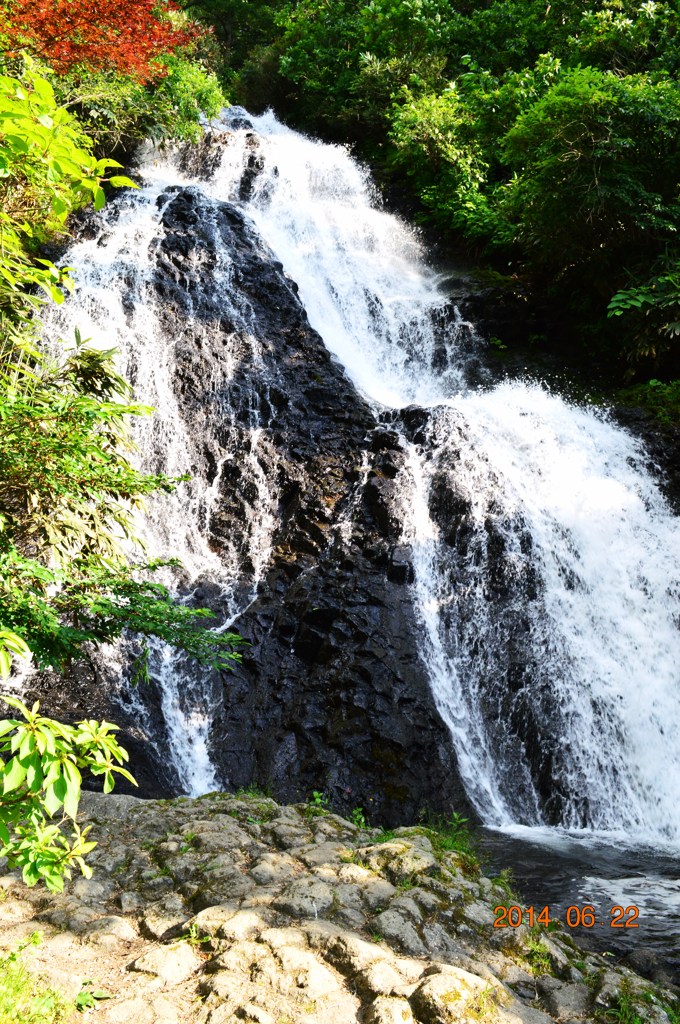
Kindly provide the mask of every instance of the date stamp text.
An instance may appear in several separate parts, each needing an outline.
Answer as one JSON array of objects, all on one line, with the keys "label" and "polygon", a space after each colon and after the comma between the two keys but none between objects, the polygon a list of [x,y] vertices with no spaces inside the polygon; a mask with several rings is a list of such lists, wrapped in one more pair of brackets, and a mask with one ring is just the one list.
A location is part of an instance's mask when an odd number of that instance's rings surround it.
[{"label": "date stamp text", "polygon": [[540,925],[547,926],[554,922],[564,923],[569,928],[591,928],[597,925],[604,926],[608,925],[613,928],[638,928],[639,908],[633,905],[625,907],[618,905],[612,906],[606,911],[599,911],[592,905],[579,906],[575,905],[567,907],[563,918],[559,915],[552,916],[549,905],[541,908],[532,906],[526,907],[500,905],[494,908],[494,928],[517,928],[524,924],[529,926]]}]

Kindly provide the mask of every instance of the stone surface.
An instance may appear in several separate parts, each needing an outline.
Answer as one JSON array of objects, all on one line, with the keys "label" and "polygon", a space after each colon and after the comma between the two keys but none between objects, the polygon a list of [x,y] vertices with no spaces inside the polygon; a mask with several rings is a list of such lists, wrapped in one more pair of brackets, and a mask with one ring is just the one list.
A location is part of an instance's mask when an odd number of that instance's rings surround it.
[{"label": "stone surface", "polygon": [[135,941],[138,936],[137,930],[128,919],[117,915],[112,915],[99,918],[89,923],[83,930],[83,941],[104,946],[121,942],[129,944]]},{"label": "stone surface", "polygon": [[[63,895],[22,888],[17,875],[4,878],[6,922],[0,933],[0,947],[8,949],[40,927],[46,933],[43,943],[22,953],[28,968],[49,977],[74,997],[84,978],[112,997],[97,1004],[98,1024],[236,1024],[240,1021],[311,1024],[445,1024],[483,1020],[491,1024],[551,1024],[594,1019],[589,1000],[594,995],[598,1014],[614,1004],[623,987],[636,998],[636,1011],[647,1024],[669,1024],[660,1007],[643,998],[645,983],[626,967],[602,968],[602,960],[551,934],[548,944],[557,975],[535,978],[527,955],[529,936],[516,929],[511,951],[497,947],[492,926],[483,927],[489,911],[504,895],[505,891],[467,866],[468,878],[458,871],[455,852],[436,857],[435,833],[403,830],[388,844],[334,815],[311,814],[305,806],[280,807],[270,800],[215,793],[197,800],[115,802],[111,819],[106,820],[106,800],[91,794],[83,795],[81,821],[93,821],[101,864],[123,852],[124,872],[96,873],[95,884],[67,883]],[[297,832],[297,842],[281,848],[283,828]],[[406,862],[414,869],[405,883],[395,884]],[[164,881],[165,895],[158,901],[153,881]],[[674,993],[657,990],[667,1003]],[[537,990],[545,1010],[534,1005]],[[245,889],[231,883],[246,878]]]},{"label": "stone surface", "polygon": [[159,977],[166,985],[180,984],[197,971],[202,964],[202,960],[187,942],[154,948],[133,962],[130,969]]},{"label": "stone surface", "polygon": [[414,1018],[410,1005],[406,999],[380,996],[370,1004],[365,1017],[365,1024],[414,1024]]},{"label": "stone surface", "polygon": [[536,987],[541,999],[551,1016],[561,1020],[568,1020],[585,1016],[592,1002],[592,993],[586,984],[566,984],[555,978],[549,977],[542,977],[537,979]]}]

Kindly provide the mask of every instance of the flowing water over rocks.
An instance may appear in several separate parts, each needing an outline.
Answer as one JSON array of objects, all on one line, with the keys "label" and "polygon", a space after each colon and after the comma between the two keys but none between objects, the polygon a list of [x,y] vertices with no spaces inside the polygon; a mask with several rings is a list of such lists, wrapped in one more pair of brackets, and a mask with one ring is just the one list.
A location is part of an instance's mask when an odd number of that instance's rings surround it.
[{"label": "flowing water over rocks", "polygon": [[91,220],[65,261],[79,268],[77,295],[62,308],[57,325],[65,335],[76,325],[99,344],[116,346],[139,399],[159,408],[138,436],[143,466],[193,478],[153,506],[144,527],[151,555],[178,555],[186,570],[172,581],[183,598],[213,607],[220,628],[235,627],[254,644],[234,675],[197,671],[160,646],[154,652],[151,688],[137,692],[128,687],[130,651],[112,650],[61,695],[54,680],[41,681],[52,709],[121,720],[147,794],[206,791],[258,782],[290,801],[323,789],[341,809],[360,805],[376,820],[400,824],[423,811],[467,810],[489,826],[601,830],[626,843],[680,841],[680,692],[677,685],[680,531],[641,443],[598,410],[573,406],[537,383],[489,378],[474,327],[463,320],[423,257],[414,233],[379,208],[366,173],[340,147],[324,146],[287,130],[270,115],[251,120],[235,111],[199,145],[171,155],[148,153],[140,165],[145,187]]},{"label": "flowing water over rocks", "polygon": [[[271,784],[282,798],[297,799],[322,787],[342,806],[362,805],[379,819],[394,822],[415,817],[424,806],[436,811],[468,804],[456,772],[454,744],[431,699],[427,670],[417,650],[418,622],[408,588],[412,575],[409,552],[403,547],[394,490],[405,457],[394,430],[383,427],[309,324],[295,285],[237,207],[212,199],[196,187],[168,186],[162,179],[150,185],[142,200],[144,250],[131,252],[131,206],[122,203],[105,228],[95,221],[90,234],[68,257],[82,267],[76,307],[66,311],[62,331],[72,322],[102,343],[119,343],[139,397],[159,407],[158,423],[138,439],[147,469],[191,473],[194,482],[156,506],[145,528],[152,555],[179,554],[186,570],[179,589],[235,626],[254,644],[236,673],[218,677],[159,650],[151,667],[155,685],[149,694],[115,686],[121,658],[98,667],[99,688],[90,674],[61,701],[44,685],[53,710],[106,715],[127,727],[129,744],[149,793],[166,794],[179,787],[192,792],[251,783]],[[198,734],[191,719],[198,715],[209,725]],[[196,759],[203,774],[190,773]]]}]

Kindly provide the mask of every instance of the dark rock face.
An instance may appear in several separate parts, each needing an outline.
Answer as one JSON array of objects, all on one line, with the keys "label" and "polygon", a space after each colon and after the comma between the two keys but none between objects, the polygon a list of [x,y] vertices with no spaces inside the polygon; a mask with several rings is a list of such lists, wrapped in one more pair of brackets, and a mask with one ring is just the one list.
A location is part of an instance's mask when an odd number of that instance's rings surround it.
[{"label": "dark rock face", "polygon": [[[163,234],[155,242],[157,265],[153,286],[163,334],[174,347],[175,395],[194,444],[192,472],[217,488],[218,498],[207,513],[211,546],[220,556],[239,559],[246,609],[233,626],[252,643],[235,673],[202,673],[217,696],[210,750],[222,785],[230,789],[256,782],[283,800],[296,800],[322,789],[339,810],[360,806],[372,821],[390,824],[416,819],[420,812],[470,811],[458,775],[450,736],[435,708],[417,646],[418,627],[407,586],[413,577],[409,549],[402,544],[394,493],[403,458],[397,434],[377,422],[307,320],[294,284],[258,239],[237,207],[207,200],[198,189],[174,187],[164,194]],[[104,684],[94,698],[91,679],[75,686],[65,702],[75,718],[81,700],[89,718],[100,712],[123,724],[145,795],[163,795],[178,784],[169,765],[157,692],[141,692],[154,744],[135,742],[139,715],[131,706],[128,722],[107,701]],[[267,566],[254,595],[253,517],[258,515],[257,468],[268,483],[275,526]],[[192,587],[196,602],[224,611],[220,589],[207,579]],[[257,171],[255,151],[244,180]]]},{"label": "dark rock face", "polygon": [[629,407],[616,407],[613,411],[613,418],[630,432],[642,440],[648,459],[646,467],[657,479],[660,487],[674,514],[680,515],[680,426],[661,423],[651,411],[643,408]]},{"label": "dark rock face", "polygon": [[[308,323],[294,285],[251,232],[239,210],[225,203],[206,211],[199,193],[187,190],[178,194],[164,214],[165,238],[160,242],[157,287],[163,298],[163,308],[177,341],[177,389],[187,421],[196,424],[216,462],[227,439],[219,401],[207,400],[202,382],[215,373],[232,325],[224,321],[224,301],[195,269],[208,266],[222,245],[234,256],[233,285],[257,342],[258,360],[248,346],[223,398],[232,411],[229,430],[238,433],[250,421],[254,407],[269,441],[262,468],[275,481],[277,525],[269,565],[258,595],[235,625],[253,644],[236,673],[223,677],[224,698],[216,718],[212,750],[226,786],[236,787],[256,780],[287,801],[323,789],[339,807],[361,806],[378,820],[391,822],[414,817],[426,807],[438,812],[466,805],[448,733],[436,713],[416,647],[418,629],[406,585],[413,575],[406,550],[401,545],[392,494],[402,458],[396,434],[381,428]],[[248,508],[247,482],[239,466],[230,463],[230,470],[220,476],[220,506],[209,527],[217,550],[242,535]],[[197,347],[196,321],[209,325]]]}]

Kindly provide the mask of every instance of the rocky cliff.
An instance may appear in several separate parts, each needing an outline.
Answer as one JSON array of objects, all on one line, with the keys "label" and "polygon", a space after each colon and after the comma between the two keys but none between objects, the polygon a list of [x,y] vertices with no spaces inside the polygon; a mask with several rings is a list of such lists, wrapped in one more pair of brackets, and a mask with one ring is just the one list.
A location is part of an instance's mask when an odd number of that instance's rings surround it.
[{"label": "rocky cliff", "polygon": [[[452,741],[436,710],[416,644],[418,626],[408,589],[413,574],[393,501],[394,480],[404,461],[396,433],[376,419],[309,323],[295,288],[236,205],[210,200],[198,188],[171,188],[158,200],[164,207],[159,233],[150,246],[156,264],[146,301],[153,304],[174,365],[173,391],[193,446],[191,471],[214,493],[208,527],[211,548],[223,558],[240,558],[244,604],[253,579],[252,548],[254,494],[253,463],[267,482],[275,527],[265,569],[254,597],[234,625],[252,644],[236,672],[205,681],[215,694],[210,749],[222,787],[234,788],[258,781],[286,801],[308,797],[314,789],[326,791],[338,807],[364,806],[374,819],[388,823],[416,819],[420,811],[470,810],[457,774]],[[156,688],[139,692],[147,714],[142,722],[137,694],[126,706],[119,700],[119,664],[107,665],[107,655],[88,669],[79,670],[65,688],[55,677],[43,677],[29,696],[41,696],[46,710],[72,718],[103,715],[122,724],[143,794],[162,797],[178,792]],[[190,584],[191,599],[225,614],[221,588],[207,578]],[[210,164],[210,145],[194,158]],[[141,300],[130,285],[129,306]],[[95,222],[86,229],[103,235],[103,228]],[[133,384],[144,368],[133,368]]]}]

